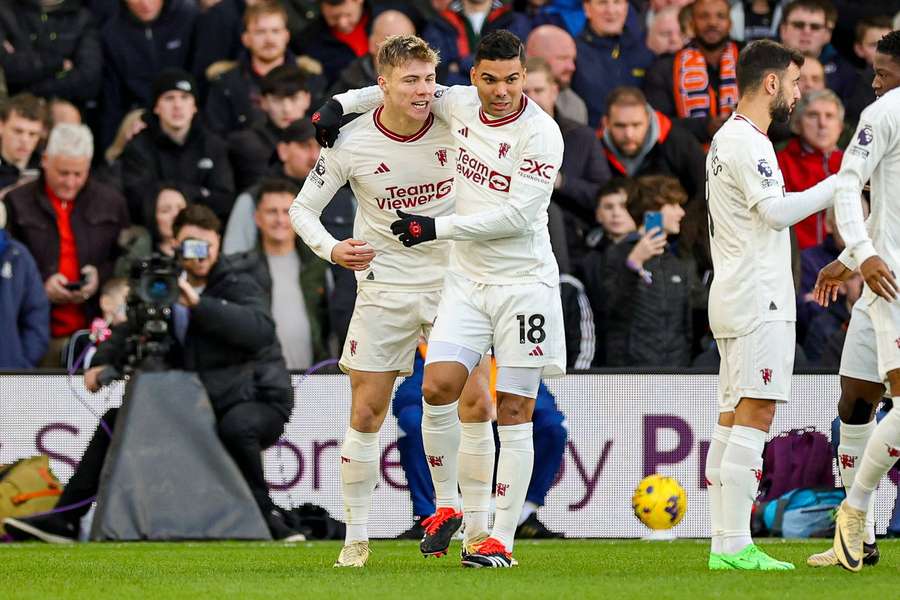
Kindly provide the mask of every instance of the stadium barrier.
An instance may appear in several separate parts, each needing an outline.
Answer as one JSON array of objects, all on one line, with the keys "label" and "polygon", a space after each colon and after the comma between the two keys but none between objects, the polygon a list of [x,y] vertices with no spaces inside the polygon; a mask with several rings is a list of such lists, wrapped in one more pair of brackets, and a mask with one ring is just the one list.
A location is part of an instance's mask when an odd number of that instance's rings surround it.
[{"label": "stadium barrier", "polygon": [[[635,485],[646,474],[656,472],[676,477],[687,491],[688,509],[684,520],[674,530],[679,537],[708,537],[707,504],[703,473],[705,457],[716,414],[716,375],[689,371],[675,374],[654,372],[573,374],[546,382],[566,416],[569,439],[561,471],[540,515],[548,526],[571,537],[627,538],[644,536],[648,531],[632,516],[631,497]],[[94,395],[85,392],[80,377],[39,374],[0,375],[0,464],[38,453],[49,454],[54,471],[63,483],[69,479],[103,412],[121,402],[122,383]],[[287,507],[310,502],[326,507],[337,519],[342,517],[337,455],[349,415],[350,381],[345,375],[294,375],[296,409],[281,441],[265,454],[266,473],[276,502]],[[382,432],[381,478],[374,499],[369,533],[374,537],[393,537],[411,524],[411,508],[396,448],[398,431],[395,420],[389,414]],[[792,402],[779,407],[772,434],[795,428],[813,427],[829,436],[839,390],[838,376],[831,374],[794,375]],[[878,533],[883,533],[898,489],[886,479],[877,492]]]}]

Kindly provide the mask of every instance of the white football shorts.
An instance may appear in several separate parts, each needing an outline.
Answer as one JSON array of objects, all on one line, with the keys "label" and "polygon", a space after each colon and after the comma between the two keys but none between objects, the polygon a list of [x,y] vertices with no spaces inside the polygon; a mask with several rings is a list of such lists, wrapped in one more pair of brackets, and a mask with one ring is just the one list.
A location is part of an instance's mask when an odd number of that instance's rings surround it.
[{"label": "white football shorts", "polygon": [[868,291],[854,304],[841,358],[840,375],[887,385],[887,373],[900,368],[900,301],[888,302]]},{"label": "white football shorts", "polygon": [[419,291],[395,291],[373,286],[359,286],[358,291],[339,366],[345,373],[350,369],[363,371],[382,372],[399,371],[400,376],[411,375],[416,350],[420,335],[428,338],[436,315],[441,295],[441,290]]},{"label": "white football shorts", "polygon": [[564,327],[559,287],[538,283],[502,285],[480,284],[456,273],[448,272],[445,277],[442,296],[431,340],[451,343],[484,355],[492,346],[498,367],[542,367],[542,377],[557,377],[565,374],[566,356]]},{"label": "white football shorts", "polygon": [[771,321],[763,323],[749,334],[735,338],[716,339],[721,358],[719,374],[719,412],[733,412],[742,398],[761,399],[785,402],[789,400],[794,363],[796,330],[794,322],[782,321]]}]

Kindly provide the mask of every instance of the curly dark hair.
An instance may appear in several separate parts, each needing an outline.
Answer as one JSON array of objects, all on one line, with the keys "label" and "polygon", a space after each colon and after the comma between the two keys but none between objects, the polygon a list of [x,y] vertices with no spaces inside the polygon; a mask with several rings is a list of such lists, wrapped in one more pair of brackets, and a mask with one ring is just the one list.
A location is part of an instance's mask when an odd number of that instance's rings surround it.
[{"label": "curly dark hair", "polygon": [[894,30],[885,35],[877,44],[876,51],[883,54],[888,55],[895,59],[900,59],[900,30]]}]

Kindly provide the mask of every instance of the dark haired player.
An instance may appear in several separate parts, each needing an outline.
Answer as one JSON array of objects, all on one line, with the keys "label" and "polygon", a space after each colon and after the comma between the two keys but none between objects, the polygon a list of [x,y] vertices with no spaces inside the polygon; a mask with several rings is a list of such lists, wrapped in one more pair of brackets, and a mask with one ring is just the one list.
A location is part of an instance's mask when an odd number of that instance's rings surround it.
[{"label": "dark haired player", "polygon": [[[498,430],[501,446],[497,469],[495,524],[489,536],[464,543],[463,565],[473,567],[509,567],[516,564],[512,556],[514,536],[533,467],[532,411],[541,377],[561,376],[565,371],[565,345],[559,289],[559,275],[547,228],[547,208],[562,158],[563,142],[556,122],[523,94],[525,79],[524,48],[518,37],[502,29],[485,36],[479,44],[470,74],[473,85],[438,89],[433,100],[433,114],[448,123],[455,142],[457,200],[456,214],[434,218],[401,212],[391,228],[407,247],[435,240],[455,240],[427,356],[423,391],[426,404],[445,405],[457,399],[468,374],[492,345],[499,370],[496,381]],[[348,113],[368,110],[382,101],[379,88],[368,88],[336,97]],[[334,128],[334,118],[319,127]]]},{"label": "dark haired player", "polygon": [[[856,133],[844,156],[838,178],[835,208],[838,228],[847,245],[842,254],[820,272],[814,294],[823,306],[836,299],[838,287],[858,267],[866,283],[866,289],[854,308],[843,351],[840,370],[842,393],[837,407],[841,422],[841,442],[838,450],[840,471],[848,496],[838,513],[834,548],[810,557],[807,562],[813,566],[841,565],[853,571],[875,564],[879,558],[874,529],[874,490],[900,454],[900,410],[892,410],[877,426],[873,416],[885,390],[883,383],[888,380],[896,408],[900,395],[900,311],[894,274],[900,263],[900,249],[897,242],[896,223],[900,222],[896,201],[897,193],[889,187],[900,182],[900,89],[900,31],[892,31],[877,43],[873,64],[875,75],[872,84],[877,100],[863,111]],[[859,200],[863,185],[871,182],[872,212],[865,224]]]},{"label": "dark haired player", "polygon": [[706,168],[710,237],[715,276],[710,292],[709,319],[721,356],[719,379],[719,416],[707,457],[706,472],[711,518],[712,540],[709,569],[768,570],[794,569],[792,564],[769,557],[754,544],[750,535],[750,518],[762,468],[762,450],[778,403],[789,400],[794,358],[796,309],[790,255],[789,226],[831,205],[835,182],[833,176],[806,191],[787,195],[772,145],[765,133],[772,122],[786,122],[800,94],[798,83],[803,56],[774,42],[765,39],[751,43],[739,55],[737,77],[741,98],[733,115],[714,136],[707,159]]}]

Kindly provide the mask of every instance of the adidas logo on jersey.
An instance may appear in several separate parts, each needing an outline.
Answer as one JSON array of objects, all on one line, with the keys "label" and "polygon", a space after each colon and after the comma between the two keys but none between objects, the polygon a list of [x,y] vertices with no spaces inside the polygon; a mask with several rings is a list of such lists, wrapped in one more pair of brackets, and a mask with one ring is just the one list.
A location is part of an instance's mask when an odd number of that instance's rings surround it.
[{"label": "adidas logo on jersey", "polygon": [[533,350],[529,353],[529,356],[543,356],[544,354],[540,346],[536,345]]},{"label": "adidas logo on jersey", "polygon": [[468,136],[468,127],[464,127],[457,131],[463,137],[467,138]]},{"label": "adidas logo on jersey", "polygon": [[383,161],[374,172],[374,174],[382,174],[390,172],[390,169]]}]

